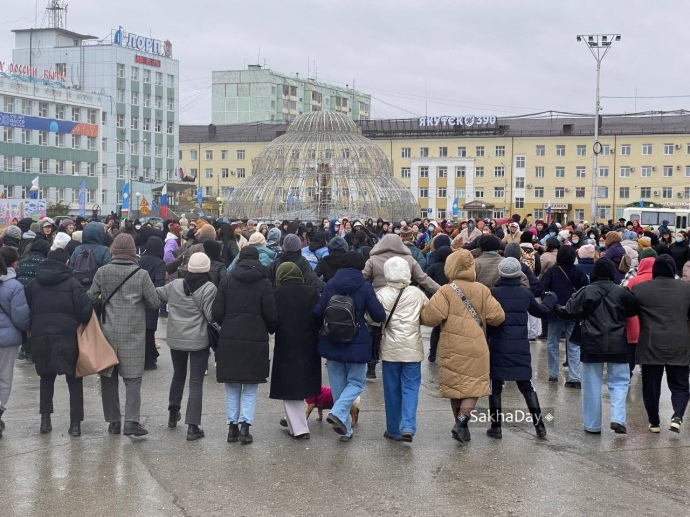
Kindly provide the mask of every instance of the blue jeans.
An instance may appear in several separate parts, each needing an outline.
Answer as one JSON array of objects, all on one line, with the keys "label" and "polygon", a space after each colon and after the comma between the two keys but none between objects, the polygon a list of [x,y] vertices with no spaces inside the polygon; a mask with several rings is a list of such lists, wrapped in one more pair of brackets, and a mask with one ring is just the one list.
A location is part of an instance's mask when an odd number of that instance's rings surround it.
[{"label": "blue jeans", "polygon": [[548,353],[548,369],[550,378],[558,378],[559,374],[559,341],[561,335],[565,329],[567,348],[568,367],[569,369],[568,381],[576,382],[581,380],[580,375],[580,346],[570,341],[570,337],[573,331],[575,324],[575,320],[567,320],[556,318],[549,320],[548,327],[547,347]]},{"label": "blue jeans", "polygon": [[418,405],[418,398],[421,381],[421,362],[396,362],[382,361],[383,385],[386,416],[386,428],[389,435],[395,438],[400,438],[402,433],[408,432],[414,435],[416,431],[416,413]]},{"label": "blue jeans", "polygon": [[630,379],[629,363],[608,363],[582,363],[582,407],[584,427],[587,431],[601,432],[602,410],[602,381],[604,365],[607,364],[607,377],[606,381],[611,405],[610,421],[626,426],[626,400]]},{"label": "blue jeans", "polygon": [[225,383],[227,425],[246,422],[251,425],[253,421],[258,389],[259,384]]},{"label": "blue jeans", "polygon": [[334,404],[330,412],[342,421],[346,426],[347,431],[345,436],[352,437],[352,432],[350,414],[351,407],[356,398],[362,394],[365,388],[366,376],[366,363],[361,364],[357,363],[345,363],[328,359],[327,362],[327,368]]}]

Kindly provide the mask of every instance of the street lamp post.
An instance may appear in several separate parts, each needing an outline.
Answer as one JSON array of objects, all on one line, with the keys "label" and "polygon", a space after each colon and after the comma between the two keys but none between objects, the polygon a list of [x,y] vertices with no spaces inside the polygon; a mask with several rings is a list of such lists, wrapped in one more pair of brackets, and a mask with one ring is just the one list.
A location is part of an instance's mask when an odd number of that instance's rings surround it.
[{"label": "street lamp post", "polygon": [[140,192],[136,192],[135,194],[136,202],[136,218],[139,218],[139,200],[141,196],[141,194]]},{"label": "street lamp post", "polygon": [[599,34],[597,35],[577,35],[577,42],[583,41],[597,62],[596,87],[596,98],[594,118],[593,167],[592,173],[591,218],[595,225],[598,218],[597,195],[598,157],[601,150],[601,145],[599,141],[599,114],[601,109],[600,102],[600,78],[601,62],[610,49],[614,41],[621,41],[621,34]]},{"label": "street lamp post", "polygon": [[222,213],[223,201],[222,197],[218,196],[216,199],[216,201],[218,204],[218,216],[220,219],[223,215]]}]

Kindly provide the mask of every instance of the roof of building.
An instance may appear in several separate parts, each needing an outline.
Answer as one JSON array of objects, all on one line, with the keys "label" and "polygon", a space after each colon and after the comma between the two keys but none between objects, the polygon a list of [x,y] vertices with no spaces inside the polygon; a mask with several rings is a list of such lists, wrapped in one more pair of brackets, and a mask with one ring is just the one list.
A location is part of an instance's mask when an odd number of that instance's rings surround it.
[{"label": "roof of building", "polygon": [[49,32],[54,31],[58,32],[64,36],[74,39],[90,40],[91,39],[98,39],[98,36],[87,35],[78,33],[64,29],[58,28],[31,28],[27,29],[15,29],[11,31],[15,33],[32,32]]},{"label": "roof of building", "polygon": [[[407,137],[428,138],[473,137],[523,137],[594,136],[594,121],[592,116],[563,116],[554,112],[552,116],[503,118],[497,118],[494,123],[467,126],[463,117],[463,125],[451,124],[436,117],[422,125],[419,118],[411,119],[388,119],[362,120],[355,122],[362,130],[363,135],[369,138],[403,138]],[[682,134],[690,134],[690,113],[683,110],[675,112],[652,112],[643,114],[602,116],[600,130],[601,136],[626,135]],[[288,123],[250,123],[233,125],[180,125],[180,143],[235,142],[268,142],[285,133]]]}]

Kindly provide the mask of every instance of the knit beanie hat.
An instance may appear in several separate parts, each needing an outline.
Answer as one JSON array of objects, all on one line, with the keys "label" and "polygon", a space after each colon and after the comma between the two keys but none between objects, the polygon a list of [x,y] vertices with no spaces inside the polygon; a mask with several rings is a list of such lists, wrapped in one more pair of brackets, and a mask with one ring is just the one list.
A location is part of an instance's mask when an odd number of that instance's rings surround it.
[{"label": "knit beanie hat", "polygon": [[259,253],[255,246],[244,246],[240,252],[238,260],[259,260]]},{"label": "knit beanie hat", "polygon": [[[522,233],[520,237],[520,243],[532,243],[533,239],[536,234],[536,229],[532,228],[529,229],[531,230]],[[534,233],[531,231],[534,230]]]},{"label": "knit beanie hat", "polygon": [[254,232],[250,237],[248,242],[250,245],[254,245],[265,246],[266,244],[266,240],[264,236],[259,232]]},{"label": "knit beanie hat", "polygon": [[182,226],[176,223],[171,223],[168,227],[168,231],[173,234],[179,238],[181,236]]},{"label": "knit beanie hat", "polygon": [[570,238],[570,231],[568,230],[563,230],[558,233],[558,234],[564,241]]},{"label": "knit beanie hat", "polygon": [[656,259],[653,266],[652,271],[652,278],[663,277],[671,278],[675,278],[676,270],[675,260],[667,254],[663,254]]},{"label": "knit beanie hat", "polygon": [[300,238],[296,235],[291,233],[285,236],[283,243],[283,249],[286,251],[291,251],[293,252],[300,251],[302,247]]},{"label": "knit beanie hat", "polygon": [[339,236],[335,236],[329,241],[328,246],[329,252],[340,251],[347,252],[349,248],[347,242],[343,238]]},{"label": "knit beanie hat", "polygon": [[506,258],[502,259],[498,266],[499,275],[503,278],[519,278],[521,271],[521,266],[519,261],[515,258],[511,257]]},{"label": "knit beanie hat", "polygon": [[55,250],[60,248],[64,249],[68,243],[72,240],[71,236],[66,233],[62,232],[57,234],[52,245],[51,250]]},{"label": "knit beanie hat", "polygon": [[37,234],[40,233],[40,224],[37,222],[35,222],[30,225],[30,231],[32,231]]},{"label": "knit beanie hat", "polygon": [[189,260],[188,265],[188,273],[205,273],[209,272],[210,268],[210,259],[205,253],[197,252],[192,254]]},{"label": "knit beanie hat", "polygon": [[77,230],[72,233],[72,240],[74,240],[80,243],[82,242],[82,232],[81,230]]},{"label": "knit beanie hat", "polygon": [[12,225],[8,227],[6,232],[7,236],[16,239],[20,240],[22,237],[22,230],[17,226]]},{"label": "knit beanie hat", "polygon": [[595,262],[590,273],[590,281],[593,282],[599,280],[608,280],[613,281],[615,280],[616,268],[614,263],[609,259],[603,257]]},{"label": "knit beanie hat", "polygon": [[413,229],[408,226],[403,226],[401,229],[400,236],[403,242],[412,242],[413,238]]},{"label": "knit beanie hat", "polygon": [[492,235],[484,235],[479,238],[479,243],[480,247],[483,252],[498,251],[500,248],[500,240],[496,237]]},{"label": "knit beanie hat", "polygon": [[595,252],[595,246],[592,244],[584,244],[577,250],[577,254],[580,259],[593,259]]},{"label": "knit beanie hat", "polygon": [[361,271],[364,269],[365,263],[362,255],[355,251],[350,251],[343,255],[341,263],[343,268],[348,268],[355,269]]},{"label": "knit beanie hat", "polygon": [[644,249],[645,248],[650,248],[652,244],[651,238],[646,236],[645,236],[638,238],[638,245]]},{"label": "knit beanie hat", "polygon": [[113,260],[123,260],[137,262],[136,252],[134,239],[128,234],[121,233],[116,236],[110,249]]},{"label": "knit beanie hat", "polygon": [[576,252],[573,246],[564,246],[558,249],[557,256],[557,265],[574,265],[576,257]]},{"label": "knit beanie hat", "polygon": [[201,238],[214,239],[215,241],[216,234],[215,229],[209,224],[204,224],[200,229],[199,228],[195,234],[197,239]]},{"label": "knit beanie hat", "polygon": [[42,240],[37,240],[32,244],[30,252],[36,252],[40,253],[43,257],[47,257],[50,250],[50,245],[47,240],[40,239]]},{"label": "knit beanie hat", "polygon": [[632,240],[636,241],[637,239],[637,234],[633,231],[629,230],[625,230],[623,233],[622,238],[624,240]]},{"label": "knit beanie hat", "polygon": [[519,244],[515,243],[509,243],[504,250],[504,257],[511,257],[520,260],[521,256],[521,250]]},{"label": "knit beanie hat", "polygon": [[638,257],[640,261],[644,259],[645,258],[657,258],[658,256],[657,252],[652,248],[650,247],[646,247],[648,248],[644,248],[639,254],[639,257]]}]

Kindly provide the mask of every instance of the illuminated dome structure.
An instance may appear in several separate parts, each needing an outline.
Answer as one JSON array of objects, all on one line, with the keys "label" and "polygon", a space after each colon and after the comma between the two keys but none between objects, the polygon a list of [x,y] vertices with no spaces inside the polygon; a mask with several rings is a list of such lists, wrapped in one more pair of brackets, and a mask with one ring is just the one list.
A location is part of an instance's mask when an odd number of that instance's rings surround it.
[{"label": "illuminated dome structure", "polygon": [[253,162],[253,175],[244,181],[230,194],[226,208],[228,216],[240,218],[265,218],[285,220],[318,220],[324,217],[339,218],[346,216],[351,219],[382,218],[393,221],[417,216],[420,210],[410,190],[394,178],[391,163],[380,148],[362,135],[356,124],[343,113],[312,112],[298,116],[284,134],[267,145]]}]

